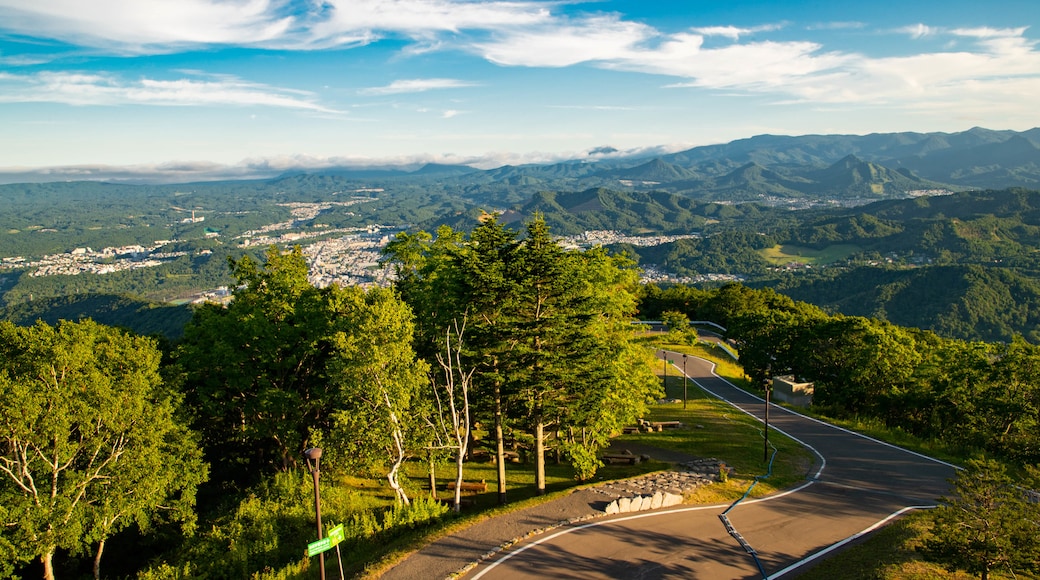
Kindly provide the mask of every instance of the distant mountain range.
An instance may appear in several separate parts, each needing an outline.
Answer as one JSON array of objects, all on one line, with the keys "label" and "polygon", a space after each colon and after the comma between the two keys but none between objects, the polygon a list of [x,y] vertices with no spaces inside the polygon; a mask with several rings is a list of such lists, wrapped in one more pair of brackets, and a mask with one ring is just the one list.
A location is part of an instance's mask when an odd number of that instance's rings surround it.
[{"label": "distant mountain range", "polygon": [[852,205],[885,199],[905,198],[941,190],[956,191],[974,189],[1040,186],[1040,127],[1021,132],[976,128],[958,133],[893,133],[864,135],[757,136],[720,145],[705,146],[652,158],[602,160],[595,162],[572,161],[541,165],[507,166],[485,171],[463,166],[428,165],[413,172],[343,170],[336,174],[358,178],[389,178],[400,181],[430,181],[470,188],[507,188],[533,194],[539,191],[580,191],[599,188],[673,193],[703,201],[738,202],[755,201],[772,205],[802,205],[821,202]]},{"label": "distant mountain range", "polygon": [[[282,180],[302,176],[323,176],[377,187],[394,186],[429,188],[506,205],[524,202],[539,191],[583,191],[596,188],[670,192],[702,201],[740,202],[755,201],[777,206],[803,207],[820,203],[854,205],[885,199],[912,197],[922,191],[1040,187],[1040,127],[1021,132],[975,128],[959,133],[881,133],[865,135],[816,135],[794,136],[764,135],[657,156],[601,157],[605,154],[618,155],[613,148],[597,148],[588,158],[549,164],[509,165],[487,170],[461,165],[344,167],[292,170],[276,176],[263,164],[254,170],[227,168],[224,174],[216,173],[214,179],[238,179],[231,175],[240,170],[242,177]],[[83,168],[71,168],[67,174],[57,169],[0,176],[3,180],[31,182],[92,179],[144,183],[172,183],[170,175],[147,176],[110,167],[84,172]]]}]

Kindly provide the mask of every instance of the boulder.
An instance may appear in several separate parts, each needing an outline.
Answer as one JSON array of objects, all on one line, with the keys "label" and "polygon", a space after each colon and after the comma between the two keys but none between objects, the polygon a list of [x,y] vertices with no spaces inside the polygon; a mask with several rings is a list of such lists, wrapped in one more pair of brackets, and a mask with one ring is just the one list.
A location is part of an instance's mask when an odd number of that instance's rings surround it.
[{"label": "boulder", "polygon": [[663,493],[662,507],[670,507],[682,504],[683,500],[682,496],[678,494],[668,493]]},{"label": "boulder", "polygon": [[663,496],[662,492],[658,491],[653,494],[652,498],[651,509],[656,509],[662,507],[663,501]]}]

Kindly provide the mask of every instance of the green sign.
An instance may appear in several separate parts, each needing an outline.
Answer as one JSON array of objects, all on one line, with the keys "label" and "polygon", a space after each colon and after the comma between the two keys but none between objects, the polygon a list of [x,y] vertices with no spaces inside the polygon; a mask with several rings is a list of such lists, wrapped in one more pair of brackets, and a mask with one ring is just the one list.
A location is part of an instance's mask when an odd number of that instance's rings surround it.
[{"label": "green sign", "polygon": [[345,534],[343,524],[339,524],[328,531],[328,539],[330,540],[331,546],[335,546],[341,542],[345,541]]},{"label": "green sign", "polygon": [[333,544],[331,542],[330,538],[327,537],[308,544],[307,549],[307,556],[310,557],[322,553],[331,549]]}]

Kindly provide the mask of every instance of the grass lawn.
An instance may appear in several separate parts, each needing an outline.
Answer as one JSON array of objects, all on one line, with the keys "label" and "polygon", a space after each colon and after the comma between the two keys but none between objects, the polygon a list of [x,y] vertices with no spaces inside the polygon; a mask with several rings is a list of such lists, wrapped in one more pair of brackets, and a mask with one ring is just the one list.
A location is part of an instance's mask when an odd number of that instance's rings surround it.
[{"label": "grass lawn", "polygon": [[[651,420],[682,421],[688,428],[661,432],[626,435],[619,439],[683,452],[699,457],[720,459],[733,469],[727,482],[704,487],[687,501],[699,503],[722,503],[735,500],[743,495],[757,475],[766,474],[766,468],[760,423],[719,401],[709,397],[691,383],[688,387],[689,399],[685,411],[681,403],[666,403],[655,405],[647,418]],[[435,539],[499,514],[523,508],[564,495],[574,487],[630,477],[669,468],[668,464],[650,461],[633,466],[608,464],[597,471],[596,482],[575,482],[570,465],[554,463],[550,458],[546,467],[546,496],[536,496],[534,492],[534,472],[532,463],[510,463],[507,467],[507,492],[510,504],[497,506],[496,467],[493,462],[467,462],[464,471],[465,481],[486,481],[487,493],[463,494],[473,504],[462,513],[420,533],[398,539],[388,545],[372,546],[364,576],[375,578],[395,561]],[[772,476],[757,484],[752,493],[755,498],[803,481],[811,461],[809,453],[793,442],[777,434],[771,434],[770,440],[780,450],[774,462]],[[719,365],[717,372],[736,381],[743,381],[743,371],[723,351],[703,345],[694,346],[662,345],[666,348],[712,359]],[[423,462],[409,462],[405,467],[407,489],[414,496],[429,494],[427,467]],[[359,481],[354,479],[350,484],[368,486],[368,492],[390,505],[393,496],[383,480]],[[438,497],[450,497],[444,487],[455,478],[452,465],[441,465],[437,471]],[[666,383],[667,397],[682,398],[682,379],[672,371]],[[660,377],[663,372],[663,366],[656,369]]]},{"label": "grass lawn", "polygon": [[859,246],[847,244],[835,244],[819,250],[793,245],[778,245],[760,250],[759,254],[770,263],[776,265],[781,265],[793,262],[812,265],[832,263],[844,259],[862,250]]},{"label": "grass lawn", "polygon": [[[913,512],[876,532],[867,539],[843,551],[837,556],[825,559],[797,576],[801,580],[831,580],[835,578],[846,580],[969,580],[977,577],[962,571],[950,572],[934,563],[924,561],[917,549],[930,534],[931,512]],[[1009,573],[1005,570],[990,571],[990,579],[1037,580],[1040,576],[1023,572]]]},{"label": "grass lawn", "polygon": [[[742,496],[757,476],[766,474],[761,423],[704,393],[691,382],[686,383],[687,408],[681,402],[655,404],[647,418],[654,421],[682,421],[685,429],[625,435],[619,439],[682,452],[698,457],[719,459],[733,469],[728,481],[701,488],[688,502],[704,504],[731,502]],[[498,507],[495,485],[496,472],[494,463],[466,463],[464,479],[470,481],[486,480],[489,492],[465,496],[475,503],[467,512],[374,548],[367,556],[365,570],[353,569],[373,579],[395,561],[437,538],[492,517],[564,495],[579,484],[573,480],[570,467],[549,461],[547,467],[547,496],[535,496],[533,464],[510,464],[507,469],[509,505]],[[948,572],[937,565],[923,560],[917,549],[930,530],[930,512],[916,512],[902,518],[798,575],[803,580],[844,579],[913,579],[968,580],[969,574]],[[804,448],[779,434],[770,433],[770,441],[777,449],[771,475],[756,484],[750,496],[759,497],[803,482],[811,467],[813,457]],[[662,335],[645,337],[647,348],[663,348],[706,358],[716,363],[716,373],[743,388],[753,391],[740,366],[720,349],[704,344],[693,345],[661,344]],[[923,453],[953,461],[957,454],[875,425],[845,421],[841,425]],[[609,465],[598,471],[597,480],[620,479],[669,467],[664,463],[648,462],[633,466]],[[408,486],[412,495],[429,494],[425,464],[417,462],[407,464]],[[665,384],[667,398],[683,399],[683,378],[670,366]],[[452,466],[441,466],[436,474],[439,491],[453,478]],[[374,503],[393,501],[389,489],[368,489],[380,497]],[[1040,580],[1040,576],[1018,573],[1017,579]],[[370,480],[362,484],[385,488],[385,482]],[[992,578],[1012,578],[998,571],[991,574]],[[656,368],[659,377],[664,374],[664,364]]]},{"label": "grass lawn", "polygon": [[[688,429],[621,436],[621,440],[632,440],[652,446],[679,451],[702,457],[713,457],[725,462],[733,471],[728,482],[704,488],[691,501],[702,503],[733,500],[742,496],[757,476],[765,476],[768,471],[761,422],[708,395],[691,382],[686,381],[687,409],[680,403],[659,404],[652,408],[650,419],[656,421],[682,421]],[[778,449],[775,458],[770,449],[769,457],[773,460],[772,473],[757,484],[751,492],[751,497],[759,497],[797,484],[805,480],[812,463],[812,455],[800,445],[779,433],[770,433],[770,443]],[[740,387],[747,388],[749,384],[741,368],[722,349],[701,343],[696,345],[662,344],[661,348],[708,359],[716,364],[716,373]],[[670,367],[665,387],[667,399],[683,399],[684,379]],[[664,369],[663,365],[657,371],[660,377]]]}]

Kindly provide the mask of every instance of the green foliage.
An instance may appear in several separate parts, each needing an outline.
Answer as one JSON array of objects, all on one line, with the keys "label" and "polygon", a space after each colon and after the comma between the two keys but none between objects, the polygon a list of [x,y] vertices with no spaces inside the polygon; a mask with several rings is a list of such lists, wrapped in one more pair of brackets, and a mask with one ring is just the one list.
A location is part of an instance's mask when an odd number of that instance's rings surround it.
[{"label": "green foliage", "polygon": [[234,255],[238,256],[251,253],[217,246],[210,254],[197,254],[177,257],[154,267],[125,270],[103,274],[84,273],[76,275],[29,276],[22,275],[13,280],[10,289],[0,283],[0,289],[4,289],[3,301],[7,308],[39,308],[30,303],[42,299],[67,299],[74,296],[113,295],[127,295],[155,301],[171,301],[188,299],[199,292],[232,285],[233,281],[227,268],[227,257]]},{"label": "green foliage", "polygon": [[397,480],[397,472],[405,458],[422,448],[424,440],[430,435],[421,418],[427,413],[419,394],[426,383],[427,363],[416,360],[412,346],[412,311],[389,290],[376,288],[367,292],[353,288],[338,292],[336,329],[330,340],[334,354],[328,365],[328,380],[337,387],[337,403],[331,412],[333,423],[331,441],[337,442],[333,455],[342,465],[370,469],[377,466],[386,470],[388,480],[402,502],[408,503],[408,498]]},{"label": "green foliage", "polygon": [[1040,322],[1040,285],[1035,278],[1018,271],[993,265],[959,265],[917,268],[874,267],[866,266],[843,272],[833,278],[805,279],[784,284],[778,289],[793,298],[818,304],[850,315],[880,317],[900,325],[932,330],[944,336],[969,340],[1008,341],[1018,332],[1035,342],[1040,339],[1036,329]]},{"label": "green foliage", "polygon": [[300,453],[318,437],[336,430],[342,437],[329,439],[328,459],[354,465],[397,464],[417,446],[412,439],[421,433],[411,425],[423,409],[413,401],[426,367],[416,362],[412,350],[412,319],[409,310],[389,290],[331,287],[317,289],[307,279],[307,264],[299,248],[283,253],[272,246],[263,265],[247,256],[230,264],[238,284],[233,301],[226,307],[206,305],[198,309],[176,354],[197,411],[209,454],[218,454],[228,469],[223,478],[248,478],[265,469],[290,470],[300,462]]},{"label": "green foliage", "polygon": [[160,354],[152,341],[88,321],[51,326],[41,323],[26,329],[0,322],[0,417],[4,418],[0,434],[0,503],[4,506],[0,548],[8,550],[3,560],[14,562],[38,556],[51,575],[51,559],[57,548],[88,553],[114,533],[133,524],[144,531],[157,521],[182,521],[189,530],[194,520],[195,488],[207,477],[194,436],[186,427],[180,414],[180,396],[162,382],[159,372]]},{"label": "green foliage", "polygon": [[330,400],[334,387],[326,378],[326,365],[332,350],[330,343],[335,310],[329,301],[336,289],[316,290],[307,280],[307,265],[298,247],[285,255],[271,247],[264,266],[247,256],[230,264],[239,286],[229,307],[207,304],[197,309],[175,356],[184,372],[190,400],[199,413],[199,424],[209,453],[218,450],[223,464],[249,474],[270,467],[286,470],[299,463],[299,454],[307,445],[310,429],[327,429]]},{"label": "green foliage", "polygon": [[[1007,474],[1003,465],[993,460],[980,459],[970,461],[966,470],[959,474],[954,482],[954,492],[936,511],[932,538],[926,544],[927,554],[953,568],[961,568],[986,579],[990,571],[1006,568],[1010,570],[1040,570],[1040,503],[1029,501],[1024,492]],[[1035,489],[1040,485],[1040,480],[1024,482]]]},{"label": "green foliage", "polygon": [[697,339],[696,329],[691,326],[689,319],[685,313],[677,311],[667,311],[663,313],[661,318],[667,329],[669,342],[684,344],[694,344]]},{"label": "green foliage", "polygon": [[[205,530],[190,540],[169,560],[154,565],[137,576],[143,580],[262,578],[272,580],[282,578],[310,578],[309,568],[317,565],[317,559],[308,560],[304,555],[307,544],[316,538],[311,474],[295,471],[277,473],[260,483],[233,508],[211,521]],[[400,537],[433,525],[447,514],[449,508],[433,500],[418,498],[409,506],[371,507],[356,489],[334,481],[329,483],[322,477],[321,490],[323,523],[326,531],[338,523],[344,524],[345,541],[339,546],[348,567],[357,567],[359,555],[371,553],[373,545],[390,543]]]},{"label": "green foliage", "polygon": [[729,228],[701,238],[681,239],[655,246],[642,247],[633,249],[641,263],[650,263],[681,276],[695,276],[699,274],[737,274],[745,276],[753,276],[765,274],[770,264],[761,256],[760,251],[773,246],[776,242],[772,237],[761,235],[753,231]]},{"label": "green foliage", "polygon": [[192,309],[186,305],[175,306],[150,302],[127,296],[81,294],[48,299],[42,298],[0,310],[0,317],[20,325],[30,325],[39,319],[54,326],[61,320],[75,321],[89,318],[106,325],[125,328],[142,335],[161,335],[171,340],[177,339],[183,335],[184,328],[192,316]]},{"label": "green foliage", "polygon": [[[657,391],[646,358],[631,345],[630,317],[635,311],[636,276],[631,263],[598,249],[581,252],[564,250],[551,236],[547,224],[539,218],[528,224],[523,240],[491,216],[465,240],[449,229],[440,230],[436,239],[428,235],[400,236],[388,249],[390,260],[400,275],[398,289],[427,325],[420,344],[438,340],[450,319],[468,317],[468,361],[479,366],[475,378],[476,411],[490,424],[522,426],[534,441],[555,447],[572,458],[582,478],[595,471],[595,450],[606,444],[607,437],[636,416]],[[543,453],[535,452],[536,461],[543,462]]]},{"label": "green foliage", "polygon": [[704,303],[725,314],[728,324],[727,337],[736,341],[744,370],[756,384],[774,375],[792,374],[798,379],[815,383],[814,407],[834,416],[875,418],[887,425],[926,439],[933,438],[965,450],[981,450],[1026,465],[1040,460],[1040,390],[1034,379],[1040,367],[1040,348],[1019,338],[1004,346],[943,339],[932,333],[903,328],[881,320],[840,315],[830,316],[814,307],[777,298],[773,291],[723,287]]}]

